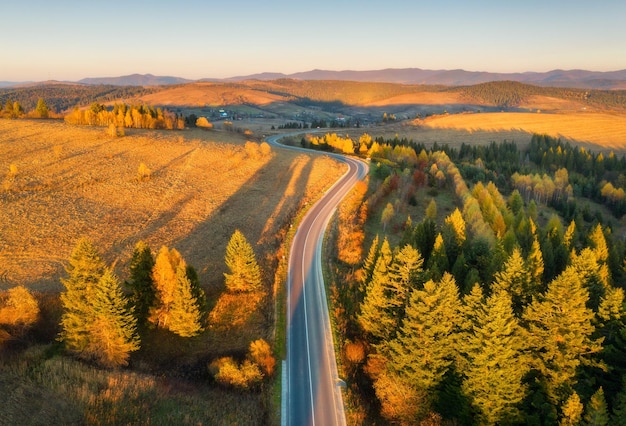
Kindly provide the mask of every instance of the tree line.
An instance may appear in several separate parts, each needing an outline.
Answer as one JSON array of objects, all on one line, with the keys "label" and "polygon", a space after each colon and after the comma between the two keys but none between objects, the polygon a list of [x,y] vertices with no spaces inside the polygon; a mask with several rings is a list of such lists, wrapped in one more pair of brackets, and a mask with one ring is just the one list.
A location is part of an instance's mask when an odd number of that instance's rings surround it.
[{"label": "tree line", "polygon": [[88,109],[82,110],[76,107],[72,112],[66,115],[64,119],[66,123],[76,125],[105,126],[114,126],[122,128],[161,129],[184,129],[185,125],[185,120],[182,115],[163,109],[147,105],[128,105],[124,103],[114,104],[112,110],[101,104],[94,103]]},{"label": "tree line", "polygon": [[152,93],[162,89],[155,87],[97,85],[51,84],[47,84],[28,87],[8,88],[0,88],[0,104],[5,105],[8,100],[18,101],[27,112],[35,109],[40,98],[45,99],[51,111],[57,114],[61,114],[72,109],[75,105],[89,105],[95,102],[102,103],[131,98]]}]

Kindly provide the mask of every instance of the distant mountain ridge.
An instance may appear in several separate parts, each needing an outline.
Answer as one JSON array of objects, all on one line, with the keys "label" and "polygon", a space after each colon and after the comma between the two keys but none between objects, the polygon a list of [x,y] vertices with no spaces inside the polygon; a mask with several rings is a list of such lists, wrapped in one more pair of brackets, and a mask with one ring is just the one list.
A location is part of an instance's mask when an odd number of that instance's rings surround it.
[{"label": "distant mountain ridge", "polygon": [[[136,74],[114,77],[83,78],[75,83],[91,85],[140,86],[159,86],[181,84],[196,82],[233,82],[249,80],[259,80],[264,81],[282,79],[309,80],[330,80],[406,84],[457,86],[464,86],[497,81],[511,81],[542,86],[563,87],[609,90],[618,89],[626,90],[626,69],[606,72],[582,70],[555,70],[544,72],[500,73],[473,71],[467,71],[462,69],[450,70],[431,70],[418,68],[388,69],[359,71],[351,70],[334,71],[317,69],[289,74],[268,72],[221,79],[217,78],[205,78],[194,80],[173,76],[158,76],[150,74]],[[0,81],[0,87],[6,87],[38,83]]]},{"label": "distant mountain ridge", "polygon": [[195,81],[179,77],[169,76],[157,76],[150,74],[132,74],[127,76],[111,77],[89,78],[81,79],[76,83],[94,85],[105,85],[128,86],[157,86],[179,84]]},{"label": "distant mountain ridge", "polygon": [[238,81],[255,79],[260,80],[273,80],[279,78],[288,78],[304,80],[343,80],[367,82],[385,82],[390,83],[459,86],[509,80],[523,83],[547,86],[598,89],[626,89],[626,70],[603,72],[580,70],[554,70],[546,72],[502,73],[467,71],[461,69],[453,70],[428,70],[417,68],[406,68],[404,69],[388,69],[365,71],[356,71],[348,70],[342,71],[320,70],[319,69],[291,74],[266,73],[235,77],[225,80],[232,81]]}]

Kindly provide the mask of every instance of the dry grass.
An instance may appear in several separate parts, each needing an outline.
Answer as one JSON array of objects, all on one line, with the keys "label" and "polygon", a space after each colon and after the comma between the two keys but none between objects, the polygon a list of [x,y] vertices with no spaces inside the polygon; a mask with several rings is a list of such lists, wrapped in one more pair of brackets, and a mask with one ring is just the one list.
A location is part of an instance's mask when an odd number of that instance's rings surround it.
[{"label": "dry grass", "polygon": [[[617,152],[626,152],[626,115],[602,113],[577,113],[555,114],[527,113],[481,113],[479,114],[462,114],[438,116],[413,122],[423,129],[433,129],[452,130],[470,134],[477,133],[490,133],[506,135],[512,132],[520,134],[540,133],[562,138],[578,144],[586,144],[594,150],[613,150]],[[503,140],[502,136],[492,140]]]},{"label": "dry grass", "polygon": [[[111,138],[104,129],[70,127],[62,123],[0,120],[0,168],[10,173],[9,164],[18,167],[9,189],[0,189],[0,290],[22,284],[50,296],[63,288],[59,281],[64,265],[77,240],[85,235],[94,241],[108,263],[115,263],[117,273],[124,279],[135,242],[145,240],[155,251],[162,245],[177,248],[198,273],[212,309],[208,330],[196,339],[183,339],[158,329],[143,336],[142,349],[132,356],[133,372],[106,372],[60,357],[48,359],[47,348],[20,355],[18,365],[0,365],[0,389],[12,389],[9,393],[0,391],[0,399],[15,408],[0,414],[0,423],[19,424],[30,418],[42,422],[118,424],[263,424],[267,419],[270,387],[263,391],[242,394],[206,384],[206,362],[220,356],[244,353],[252,341],[272,334],[274,272],[280,256],[277,250],[300,206],[314,199],[343,173],[346,168],[323,154],[300,154],[285,150],[257,151],[252,157],[242,134],[214,131],[130,131],[127,137]],[[266,294],[235,297],[223,293],[224,251],[234,229],[240,229],[254,247],[265,278]],[[138,169],[142,163],[152,172],[139,178]],[[151,375],[154,368],[166,377]]]},{"label": "dry grass", "polygon": [[277,102],[285,102],[287,98],[277,95],[244,87],[212,83],[193,83],[168,89],[140,97],[140,100],[152,105],[207,106],[217,107],[218,106],[247,104],[254,105],[265,105]]},{"label": "dry grass", "polygon": [[[122,138],[109,138],[103,129],[69,127],[60,123],[0,120],[0,170],[9,170],[9,164],[16,164],[19,171],[9,190],[0,189],[0,289],[20,284],[39,291],[58,291],[64,264],[77,240],[84,236],[92,239],[109,263],[116,262],[117,272],[124,278],[129,258],[135,243],[143,239],[156,251],[162,244],[177,248],[197,270],[206,289],[221,289],[224,269],[223,260],[226,244],[235,228],[239,228],[253,244],[262,265],[268,265],[285,221],[292,216],[303,200],[311,199],[342,173],[342,167],[325,156],[298,154],[277,150],[263,157],[248,158],[244,148],[245,139],[237,134],[222,132],[187,131],[181,132],[135,131]],[[137,169],[143,162],[152,172],[149,179],[137,180]]]}]

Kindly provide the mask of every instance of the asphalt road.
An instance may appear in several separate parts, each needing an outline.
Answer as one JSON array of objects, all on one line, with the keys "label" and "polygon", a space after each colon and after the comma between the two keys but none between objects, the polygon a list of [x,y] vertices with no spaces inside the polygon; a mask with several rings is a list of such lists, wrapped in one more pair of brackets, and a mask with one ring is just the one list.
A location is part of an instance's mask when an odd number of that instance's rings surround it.
[{"label": "asphalt road", "polygon": [[[309,211],[300,224],[292,243],[289,262],[287,308],[287,342],[286,379],[283,385],[283,424],[292,426],[311,425],[345,425],[346,423],[331,330],[321,264],[323,237],[329,221],[342,198],[346,195],[356,182],[367,174],[368,166],[362,161],[340,155],[328,154],[347,164],[350,168]],[[268,142],[274,144],[280,136],[267,138]]]}]

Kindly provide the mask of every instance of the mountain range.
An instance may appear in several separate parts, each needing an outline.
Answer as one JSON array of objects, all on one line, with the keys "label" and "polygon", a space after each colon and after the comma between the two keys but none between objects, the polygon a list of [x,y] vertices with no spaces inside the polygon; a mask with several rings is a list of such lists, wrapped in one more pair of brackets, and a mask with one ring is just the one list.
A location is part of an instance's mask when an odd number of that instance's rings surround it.
[{"label": "mountain range", "polygon": [[[342,71],[322,70],[317,69],[309,71],[289,74],[267,72],[223,79],[209,78],[193,80],[172,76],[157,76],[150,74],[134,74],[125,76],[111,77],[83,78],[75,83],[93,85],[142,86],[158,86],[190,83],[194,81],[207,82],[234,82],[248,80],[272,80],[281,79],[312,80],[331,80],[348,81],[457,86],[473,85],[487,82],[508,80],[543,86],[612,90],[617,89],[626,90],[626,70],[602,72],[583,70],[554,70],[546,72],[501,73],[468,71],[460,69],[454,70],[430,70],[417,68],[389,69],[358,71],[346,70]],[[33,84],[24,82],[19,83],[2,81],[0,87]]]}]

